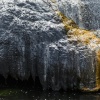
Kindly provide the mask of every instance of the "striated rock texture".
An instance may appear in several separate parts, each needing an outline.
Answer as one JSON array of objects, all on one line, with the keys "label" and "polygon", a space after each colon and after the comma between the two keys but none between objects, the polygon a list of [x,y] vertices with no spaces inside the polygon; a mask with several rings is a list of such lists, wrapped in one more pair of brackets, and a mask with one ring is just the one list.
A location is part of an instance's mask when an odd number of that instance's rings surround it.
[{"label": "striated rock texture", "polygon": [[58,0],[59,2],[58,1],[59,8],[67,17],[71,18],[82,28],[89,29],[93,30],[100,29],[100,0]]},{"label": "striated rock texture", "polygon": [[48,89],[52,88],[52,90],[60,90],[62,87],[64,90],[71,89],[80,89],[84,87],[92,88],[95,87],[95,77],[96,59],[95,52],[86,46],[81,43],[78,44],[76,40],[70,41],[67,36],[65,28],[60,19],[50,7],[43,2],[38,0],[29,1],[25,1],[23,0],[14,2],[12,1],[5,2],[5,1],[3,2],[0,3],[0,74],[7,78],[8,75],[10,75],[17,80],[17,79],[26,80],[31,76],[29,75],[33,76],[33,81],[37,75],[38,76],[41,84],[42,84],[43,89]]}]

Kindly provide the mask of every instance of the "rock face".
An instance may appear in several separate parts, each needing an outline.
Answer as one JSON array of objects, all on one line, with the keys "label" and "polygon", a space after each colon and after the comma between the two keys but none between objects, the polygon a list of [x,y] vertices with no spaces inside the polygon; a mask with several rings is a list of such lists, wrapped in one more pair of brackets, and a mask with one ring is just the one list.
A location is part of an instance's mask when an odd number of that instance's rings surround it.
[{"label": "rock face", "polygon": [[63,1],[59,1],[58,6],[59,4],[59,9],[68,17],[72,18],[80,27],[87,29],[91,29],[93,30],[100,29],[100,0],[61,0]]},{"label": "rock face", "polygon": [[[62,87],[64,90],[71,89],[79,89],[83,87],[90,87],[90,88],[94,87],[95,83],[95,74],[96,60],[94,51],[90,50],[88,47],[81,44],[82,43],[78,44],[74,41],[75,42],[70,42],[66,35],[66,32],[62,23],[58,16],[44,3],[41,1],[37,0],[37,1],[33,0],[33,2],[29,1],[21,2],[22,1],[13,2],[9,2],[5,3],[1,2],[0,5],[0,74],[7,78],[8,75],[10,75],[16,79],[19,79],[24,80],[28,79],[31,74],[34,80],[37,75],[43,87],[43,89],[47,89],[52,88],[52,90],[60,90]],[[74,18],[78,19],[77,17]]]}]

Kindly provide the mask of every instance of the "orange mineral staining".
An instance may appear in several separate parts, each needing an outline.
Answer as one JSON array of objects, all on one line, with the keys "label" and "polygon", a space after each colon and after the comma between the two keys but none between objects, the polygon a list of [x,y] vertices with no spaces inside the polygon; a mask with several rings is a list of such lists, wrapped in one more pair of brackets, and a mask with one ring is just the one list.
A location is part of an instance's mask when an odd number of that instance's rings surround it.
[{"label": "orange mineral staining", "polygon": [[[72,40],[72,41],[74,40],[78,42],[76,43],[82,43],[82,44],[87,46],[88,47],[92,50],[95,51],[96,55],[96,63],[97,61],[96,70],[96,87],[92,89],[86,88],[82,89],[83,91],[92,92],[100,90],[100,38],[99,38],[91,31],[79,28],[74,21],[68,18],[61,12],[57,9],[55,10],[54,10],[57,15],[58,16],[59,16],[67,32],[66,33],[70,41]],[[54,4],[56,4],[57,7],[57,5],[56,0],[49,0]],[[53,8],[53,7],[54,6],[50,7]]]}]

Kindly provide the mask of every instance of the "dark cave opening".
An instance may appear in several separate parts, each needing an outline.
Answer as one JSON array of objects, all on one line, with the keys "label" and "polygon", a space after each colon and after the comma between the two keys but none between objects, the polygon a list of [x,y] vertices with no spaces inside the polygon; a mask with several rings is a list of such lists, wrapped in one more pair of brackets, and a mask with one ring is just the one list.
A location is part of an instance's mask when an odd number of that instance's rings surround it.
[{"label": "dark cave opening", "polygon": [[41,83],[40,82],[39,77],[35,77],[35,79],[34,81],[31,75],[28,80],[23,80],[23,81],[19,79],[17,80],[12,77],[9,75],[6,80],[1,74],[0,77],[0,87],[1,89],[6,88],[13,88],[26,89],[37,90],[41,91],[39,90],[43,90],[42,87]]},{"label": "dark cave opening", "polygon": [[[31,75],[28,80],[23,80],[23,81],[19,79],[17,80],[12,77],[9,75],[6,80],[1,74],[0,76],[0,89],[19,89],[28,90],[43,91],[44,90],[41,84],[38,76],[35,77],[35,81],[32,77]],[[67,91],[62,88],[58,91],[61,93],[66,92],[79,92],[79,90],[73,90],[67,89]],[[52,88],[48,88],[50,89],[47,89],[44,91],[51,92],[53,91]]]}]

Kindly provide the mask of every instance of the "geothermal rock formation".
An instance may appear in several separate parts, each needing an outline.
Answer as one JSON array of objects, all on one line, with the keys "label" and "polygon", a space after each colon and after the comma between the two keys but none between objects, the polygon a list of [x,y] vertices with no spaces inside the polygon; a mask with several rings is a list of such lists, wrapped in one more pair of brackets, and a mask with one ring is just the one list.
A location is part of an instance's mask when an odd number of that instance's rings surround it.
[{"label": "geothermal rock formation", "polygon": [[58,2],[59,8],[67,17],[71,18],[81,27],[87,29],[91,29],[93,30],[100,29],[100,0],[59,0],[61,1],[57,0],[60,2]]},{"label": "geothermal rock formation", "polygon": [[[9,74],[10,75],[17,80],[17,79],[26,80],[31,76],[32,76],[34,81],[36,76],[38,76],[41,84],[42,84],[43,89],[47,89],[52,88],[52,90],[60,90],[62,87],[64,90],[71,89],[80,89],[84,87],[92,88],[95,87],[96,79],[95,72],[96,74],[97,59],[96,54],[94,49],[92,49],[87,45],[78,41],[79,40],[72,38],[70,38],[65,34],[70,33],[70,30],[65,29],[63,21],[49,6],[52,6],[47,4],[41,0],[32,0],[34,1],[28,0],[30,1],[20,0],[21,1],[12,0],[8,1],[2,0],[2,3],[0,0],[0,74],[7,78]],[[65,15],[74,20],[80,25],[80,23],[82,23],[83,27],[86,28],[90,29],[98,28],[100,24],[100,23],[96,23],[92,24],[90,22],[91,18],[89,21],[89,27],[87,27],[87,21],[86,17],[83,10],[82,9],[80,13],[83,11],[82,16],[79,13],[78,7],[76,7],[76,4],[71,3],[72,0],[68,2],[65,0],[63,1],[66,1],[65,5],[66,5],[64,9],[66,9]],[[63,11],[63,6],[59,5],[60,0],[58,3],[59,7],[58,8],[62,13]],[[99,22],[98,20],[99,16],[96,15],[95,20]],[[85,19],[80,22],[80,15],[83,19]],[[86,1],[81,1],[85,4],[90,4],[84,2]],[[88,10],[89,14],[91,13],[90,9],[89,11]],[[71,13],[72,15],[74,17],[71,17]],[[84,5],[83,8],[85,9]],[[73,8],[70,7],[73,6]],[[91,6],[86,6],[89,7]]]}]

